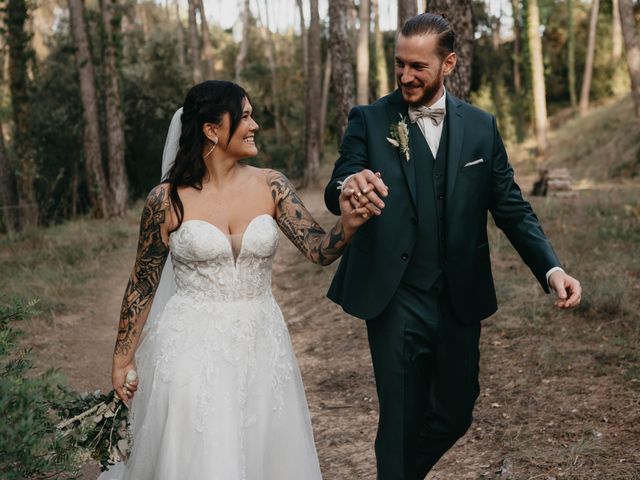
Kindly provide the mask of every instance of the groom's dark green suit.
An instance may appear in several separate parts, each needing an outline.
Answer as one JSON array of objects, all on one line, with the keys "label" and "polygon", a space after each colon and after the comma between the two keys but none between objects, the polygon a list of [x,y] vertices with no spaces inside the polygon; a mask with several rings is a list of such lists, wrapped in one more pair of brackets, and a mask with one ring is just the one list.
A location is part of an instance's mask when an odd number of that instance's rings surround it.
[{"label": "groom's dark green suit", "polygon": [[[358,231],[343,256],[327,296],[349,313],[366,320],[380,404],[380,420],[376,445],[379,480],[420,479],[469,427],[473,406],[478,394],[478,343],[481,320],[496,312],[497,304],[491,271],[487,229],[488,211],[533,272],[545,291],[549,291],[545,273],[560,264],[536,217],[515,181],[494,117],[446,93],[446,113],[440,145],[435,159],[418,125],[408,121],[407,106],[398,90],[370,105],[353,108],[334,170],[325,192],[325,202],[332,213],[339,214],[339,182],[365,169],[380,173],[389,190],[382,215],[373,218]],[[387,140],[391,126],[404,117],[409,127],[410,161]]]}]

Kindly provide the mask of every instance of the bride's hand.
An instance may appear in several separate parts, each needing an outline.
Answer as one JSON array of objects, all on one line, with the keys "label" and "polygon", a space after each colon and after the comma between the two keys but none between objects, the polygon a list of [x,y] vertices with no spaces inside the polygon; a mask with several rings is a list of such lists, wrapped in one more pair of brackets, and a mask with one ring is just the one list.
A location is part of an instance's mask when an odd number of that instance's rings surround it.
[{"label": "bride's hand", "polygon": [[138,380],[136,372],[136,367],[134,362],[123,365],[118,365],[114,363],[112,370],[112,385],[118,396],[126,405],[133,398],[138,386]]},{"label": "bride's hand", "polygon": [[365,205],[358,206],[353,197],[355,193],[354,189],[347,188],[342,190],[339,199],[341,214],[341,221],[344,228],[348,235],[354,233],[360,227],[370,219],[372,215],[379,215],[382,211],[375,206],[373,211]]}]

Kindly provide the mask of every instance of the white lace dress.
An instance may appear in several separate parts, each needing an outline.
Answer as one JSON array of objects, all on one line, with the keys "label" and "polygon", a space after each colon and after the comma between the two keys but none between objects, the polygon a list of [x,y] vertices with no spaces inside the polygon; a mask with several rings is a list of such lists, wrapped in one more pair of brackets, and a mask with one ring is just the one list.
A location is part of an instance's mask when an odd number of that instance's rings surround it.
[{"label": "white lace dress", "polygon": [[246,230],[236,259],[229,238],[211,223],[197,220],[187,220],[169,237],[177,288],[160,317],[150,322],[136,354],[140,384],[132,405],[133,421],[133,450],[127,465],[119,464],[102,474],[100,479],[163,480],[315,480],[321,477],[304,390],[284,320],[271,292],[271,268],[279,237],[274,220],[269,214],[252,219]]}]

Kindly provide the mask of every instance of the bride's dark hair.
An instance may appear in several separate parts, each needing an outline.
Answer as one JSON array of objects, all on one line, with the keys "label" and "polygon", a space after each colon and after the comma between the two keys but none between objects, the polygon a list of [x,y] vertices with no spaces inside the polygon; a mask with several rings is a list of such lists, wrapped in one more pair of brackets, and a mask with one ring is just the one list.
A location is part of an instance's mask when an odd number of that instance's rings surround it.
[{"label": "bride's dark hair", "polygon": [[203,148],[206,142],[202,128],[205,123],[221,124],[224,113],[230,113],[230,127],[228,141],[233,136],[243,115],[244,100],[249,98],[246,91],[235,83],[228,81],[209,80],[193,86],[186,95],[181,116],[181,133],[179,141],[179,148],[174,162],[165,180],[169,185],[171,202],[178,219],[176,229],[181,225],[184,214],[184,208],[178,194],[178,188],[187,186],[202,190],[202,181],[206,172],[206,168],[202,154]]}]

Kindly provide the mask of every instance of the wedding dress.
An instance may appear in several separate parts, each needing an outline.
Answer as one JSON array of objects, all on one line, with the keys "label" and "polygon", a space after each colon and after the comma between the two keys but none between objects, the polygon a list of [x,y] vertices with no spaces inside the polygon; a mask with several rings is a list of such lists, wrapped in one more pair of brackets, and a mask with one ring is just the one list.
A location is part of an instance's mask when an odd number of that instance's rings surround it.
[{"label": "wedding dress", "polygon": [[158,317],[147,324],[144,337],[136,353],[139,387],[132,403],[133,448],[127,465],[118,464],[100,476],[100,480],[315,480],[321,477],[304,390],[286,326],[271,291],[272,260],[277,248],[279,236],[274,219],[266,213],[252,219],[242,236],[232,238],[207,221],[187,220],[168,237],[177,288]]}]

